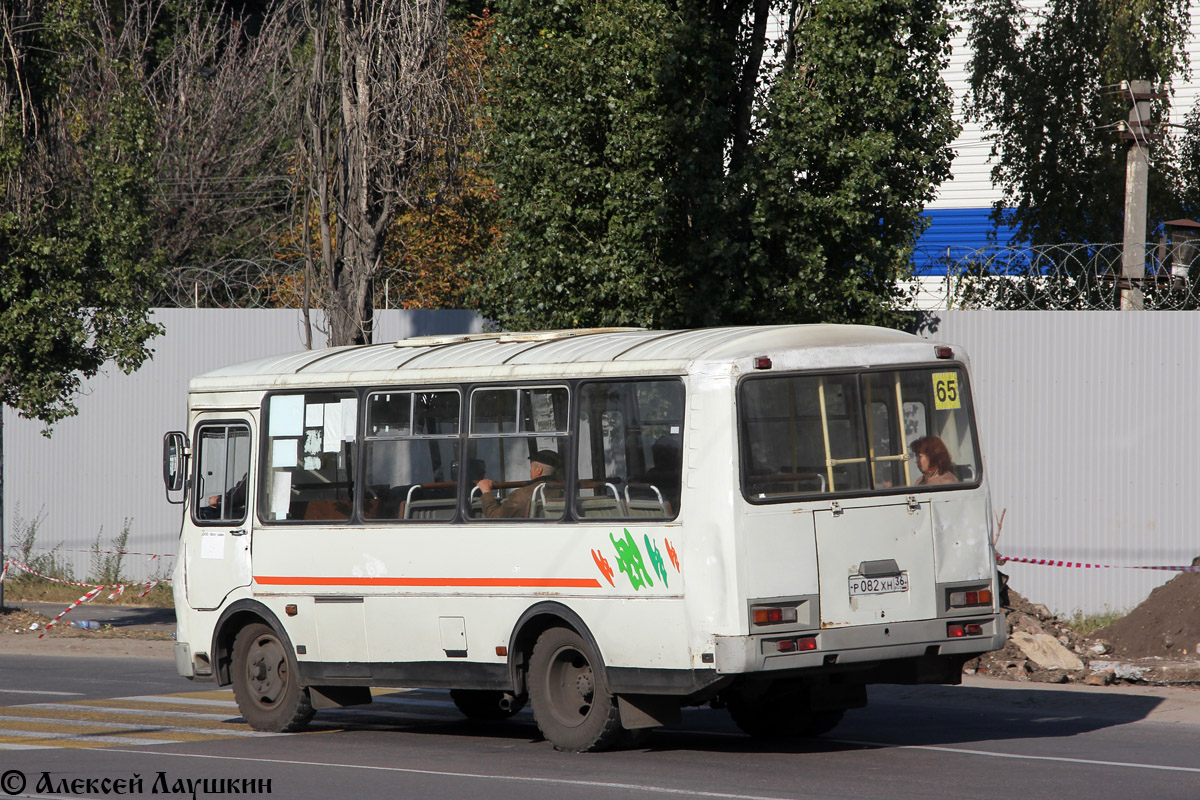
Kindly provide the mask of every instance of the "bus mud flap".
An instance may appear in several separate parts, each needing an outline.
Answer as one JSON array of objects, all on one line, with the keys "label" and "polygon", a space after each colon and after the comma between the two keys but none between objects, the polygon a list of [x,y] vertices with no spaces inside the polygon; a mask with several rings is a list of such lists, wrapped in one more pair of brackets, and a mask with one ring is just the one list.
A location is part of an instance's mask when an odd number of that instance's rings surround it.
[{"label": "bus mud flap", "polygon": [[370,704],[373,698],[369,687],[351,686],[309,686],[309,691],[313,708],[319,710],[349,706]]},{"label": "bus mud flap", "polygon": [[681,707],[679,699],[675,697],[654,695],[619,695],[617,699],[622,727],[632,730],[678,723],[681,719]]}]

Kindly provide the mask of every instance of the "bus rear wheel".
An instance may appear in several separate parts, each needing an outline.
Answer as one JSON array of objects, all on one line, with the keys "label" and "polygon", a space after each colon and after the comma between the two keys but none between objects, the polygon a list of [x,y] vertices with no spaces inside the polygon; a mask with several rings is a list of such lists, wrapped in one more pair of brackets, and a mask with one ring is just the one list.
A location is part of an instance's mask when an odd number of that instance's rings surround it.
[{"label": "bus rear wheel", "polygon": [[232,657],[232,681],[235,698],[242,717],[255,730],[277,732],[291,732],[303,729],[315,714],[308,690],[300,685],[295,657],[271,627],[261,623],[253,623],[241,629],[235,638]]},{"label": "bus rear wheel", "polygon": [[547,740],[558,750],[572,752],[587,752],[607,749],[625,742],[627,733],[621,725],[615,697],[609,692],[602,664],[591,646],[576,631],[555,626],[542,633],[534,646],[529,668],[529,697],[536,723]]}]

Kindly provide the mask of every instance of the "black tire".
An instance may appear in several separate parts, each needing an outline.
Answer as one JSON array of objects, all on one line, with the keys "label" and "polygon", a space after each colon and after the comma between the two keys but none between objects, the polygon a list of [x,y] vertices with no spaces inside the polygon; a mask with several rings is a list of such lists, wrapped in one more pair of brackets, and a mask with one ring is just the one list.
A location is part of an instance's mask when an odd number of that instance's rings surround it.
[{"label": "black tire", "polygon": [[737,694],[727,700],[728,711],[739,728],[751,737],[762,739],[801,738],[817,736],[828,732],[839,724],[844,715],[844,710],[811,711],[803,704],[789,698],[781,698],[769,694],[751,699]]},{"label": "black tire", "polygon": [[529,696],[535,720],[544,737],[558,750],[570,752],[584,752],[604,750],[624,743],[628,734],[621,725],[615,697],[609,692],[602,664],[598,656],[583,638],[573,630],[556,626],[542,633],[535,644],[529,666]]},{"label": "black tire", "polygon": [[463,715],[470,719],[480,721],[501,721],[509,718],[521,710],[524,702],[516,701],[507,709],[501,708],[501,701],[505,693],[500,691],[490,690],[471,690],[458,689],[449,691],[451,698],[456,706]]},{"label": "black tire", "polygon": [[288,732],[302,730],[315,714],[308,689],[301,686],[295,656],[270,626],[255,622],[238,631],[234,643],[232,661],[232,680],[234,693],[241,715],[252,728],[259,731]]}]

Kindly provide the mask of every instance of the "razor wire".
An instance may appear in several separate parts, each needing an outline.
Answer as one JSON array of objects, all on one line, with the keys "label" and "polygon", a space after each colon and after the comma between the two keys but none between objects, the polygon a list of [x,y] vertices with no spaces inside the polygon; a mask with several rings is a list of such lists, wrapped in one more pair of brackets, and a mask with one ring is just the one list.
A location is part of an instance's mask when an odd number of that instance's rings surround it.
[{"label": "razor wire", "polygon": [[[226,260],[210,266],[186,266],[169,270],[155,303],[156,307],[175,308],[263,309],[280,308],[299,309],[303,305],[307,275],[302,262],[273,259],[243,259]],[[376,281],[374,304],[377,309],[401,308],[402,295],[399,286],[394,285],[389,276]],[[310,308],[321,308],[322,286],[317,279],[309,288]]]},{"label": "razor wire", "polygon": [[[968,248],[918,248],[913,255],[914,268],[913,297],[921,308],[1023,310],[1109,310],[1119,308],[1123,290],[1140,289],[1146,310],[1188,310],[1200,308],[1200,239],[1145,244],[1143,252],[1144,276],[1132,278],[1123,277],[1124,244],[1118,243],[1086,243]],[[156,306],[181,308],[301,308],[307,275],[301,262],[272,259],[232,259],[209,266],[180,267],[169,271]],[[391,308],[400,298],[400,290],[385,279],[376,283],[375,308]],[[320,286],[310,286],[310,304],[319,308]]]},{"label": "razor wire", "polygon": [[303,297],[305,273],[304,265],[275,259],[232,259],[209,266],[190,266],[171,269],[168,273],[156,305],[174,308],[299,308]]},{"label": "razor wire", "polygon": [[1188,310],[1200,308],[1200,240],[1152,243],[1143,247],[1142,261],[1144,272],[1139,278],[1123,276],[1124,249],[1123,243],[1080,243],[1034,246],[987,247],[966,251],[948,248],[939,256],[917,252],[915,260],[923,265],[919,276],[927,307],[932,304],[942,308],[1016,310],[1110,310],[1119,308],[1123,291],[1140,290],[1146,310]]}]

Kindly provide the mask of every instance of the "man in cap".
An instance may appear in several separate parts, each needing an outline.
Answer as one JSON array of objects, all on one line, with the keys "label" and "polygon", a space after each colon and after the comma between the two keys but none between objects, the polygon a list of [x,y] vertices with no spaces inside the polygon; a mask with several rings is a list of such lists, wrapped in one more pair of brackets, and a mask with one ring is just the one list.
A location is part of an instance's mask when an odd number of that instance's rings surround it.
[{"label": "man in cap", "polygon": [[562,460],[558,453],[548,448],[536,452],[530,458],[530,483],[510,492],[505,500],[501,503],[493,492],[494,481],[484,477],[476,483],[482,492],[481,500],[483,513],[486,518],[529,518],[531,501],[538,485],[550,480],[562,472]]}]

